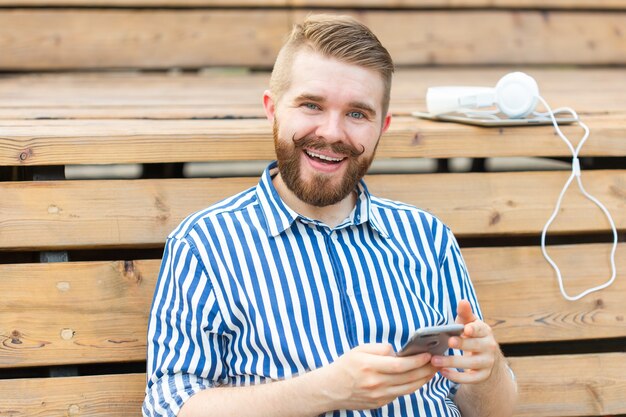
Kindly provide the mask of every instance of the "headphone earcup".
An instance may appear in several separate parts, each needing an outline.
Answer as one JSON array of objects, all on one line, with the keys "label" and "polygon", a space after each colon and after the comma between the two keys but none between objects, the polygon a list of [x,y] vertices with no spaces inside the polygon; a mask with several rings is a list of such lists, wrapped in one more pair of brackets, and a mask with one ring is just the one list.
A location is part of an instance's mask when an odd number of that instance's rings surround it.
[{"label": "headphone earcup", "polygon": [[495,88],[496,92],[496,104],[502,113],[506,114],[509,118],[522,118],[530,114],[535,110],[539,93],[538,85],[534,79],[526,74],[521,72],[514,72],[506,75],[499,80]]}]

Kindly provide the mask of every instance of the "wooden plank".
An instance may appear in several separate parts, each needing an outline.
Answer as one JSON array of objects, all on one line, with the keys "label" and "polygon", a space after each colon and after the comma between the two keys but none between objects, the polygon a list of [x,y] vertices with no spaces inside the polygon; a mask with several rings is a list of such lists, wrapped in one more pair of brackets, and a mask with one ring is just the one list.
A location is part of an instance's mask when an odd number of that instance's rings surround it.
[{"label": "wooden plank", "polygon": [[626,71],[619,69],[552,68],[548,69],[524,67],[498,68],[462,68],[448,67],[446,68],[411,70],[399,70],[394,75],[392,95],[392,109],[395,114],[408,114],[416,110],[426,110],[425,100],[427,89],[432,86],[462,85],[495,87],[498,80],[507,73],[515,71],[523,71],[536,79],[540,93],[553,109],[564,106],[571,107],[584,117],[593,114],[623,114],[626,110]]},{"label": "wooden plank", "polygon": [[1,0],[0,5],[13,7],[26,6],[71,6],[92,7],[97,6],[112,7],[156,7],[160,6],[187,7],[239,7],[243,6],[266,7],[286,6],[295,7],[328,7],[351,8],[434,8],[539,8],[590,9],[623,9],[625,4],[620,0],[581,0],[577,1],[569,0],[432,0]]},{"label": "wooden plank", "polygon": [[9,119],[32,118],[105,118],[109,119],[132,118],[168,119],[173,118],[217,118],[264,117],[261,99],[263,92],[269,86],[269,73],[251,73],[239,70],[216,70],[193,74],[162,74],[120,73],[114,72],[10,75],[0,76],[0,118]]},{"label": "wooden plank", "polygon": [[[171,230],[187,215],[256,184],[259,180],[249,178],[88,181],[0,182],[0,212],[3,220],[0,224],[0,249],[56,249],[106,247],[159,246]],[[569,174],[565,172],[499,173],[372,175],[366,179],[373,194],[413,204],[439,216],[460,236],[480,236],[538,234],[552,212],[558,195]],[[573,189],[566,197],[559,215],[551,227],[550,233],[596,233],[609,231],[609,225],[601,211],[578,192]],[[607,206],[620,230],[626,229],[626,170],[607,171],[585,171],[583,179],[586,189]]]},{"label": "wooden plank", "polygon": [[[620,337],[626,337],[626,307],[623,302],[626,298],[626,243],[619,244],[616,256],[617,278],[611,286],[575,302],[568,301],[561,296],[555,272],[543,257],[539,243],[532,247],[463,248],[463,255],[477,292],[485,320],[492,327],[499,343],[537,342]],[[611,276],[610,255],[612,244],[580,244],[576,245],[548,246],[548,251],[561,270],[566,291],[571,295],[576,295],[587,289],[607,282]]]},{"label": "wooden plank", "polygon": [[[24,366],[105,362],[141,361],[145,359],[147,323],[154,289],[158,274],[160,261],[89,262],[80,262],[49,264],[30,264],[0,265],[0,287],[6,298],[0,307],[0,368]],[[33,285],[23,285],[27,281]]]},{"label": "wooden plank", "polygon": [[[605,353],[599,354],[525,357],[510,358],[509,362],[516,373],[520,392],[520,400],[515,413],[516,417],[530,416],[535,417],[596,416],[626,413],[626,404],[623,400],[623,393],[626,388],[626,353]],[[0,380],[0,395],[5,399],[0,407],[0,412],[10,412],[11,416],[72,415],[83,414],[109,416],[125,415],[129,416],[140,415],[145,377],[143,374],[127,374],[60,378],[42,378],[7,380]]]},{"label": "wooden plank", "polygon": [[626,403],[623,398],[626,387],[626,353],[615,353],[579,355],[564,355],[509,358],[510,364],[518,379],[519,395],[519,403],[515,412],[515,417],[534,417],[595,416],[620,415],[626,413]]},{"label": "wooden plank", "polygon": [[[0,368],[101,362],[140,361],[145,359],[146,345],[145,335],[152,296],[159,270],[160,259],[110,262],[80,262],[49,264],[14,264],[0,265],[0,293],[4,294],[0,310]],[[623,302],[626,296],[626,244],[621,243],[617,253],[618,278],[611,287],[576,302],[565,301],[560,295],[554,273],[542,256],[539,247],[483,248],[463,249],[463,254],[477,291],[485,319],[493,328],[499,343],[539,342],[626,337],[626,308]],[[611,248],[609,244],[583,244],[550,248],[550,252],[561,268],[569,291],[574,292],[603,282],[610,274],[607,258]],[[23,285],[26,280],[33,285]]]},{"label": "wooden plank", "polygon": [[[47,7],[51,6],[58,7],[165,7],[270,7],[285,7],[291,5],[291,0],[0,0],[0,5],[5,7],[42,6]],[[612,0],[604,0],[603,1],[609,2]]]},{"label": "wooden plank", "polygon": [[[193,74],[163,74],[118,72],[5,75],[0,77],[0,119],[66,118],[107,119],[136,118],[163,119],[217,118],[265,118],[261,103],[261,96],[269,84],[269,72],[249,73],[245,71],[214,70]],[[390,107],[395,116],[408,115],[415,110],[426,110],[425,99],[427,87],[445,85],[494,86],[503,75],[514,70],[521,70],[536,78],[541,93],[552,107],[570,106],[583,115],[626,114],[626,72],[621,69],[548,68],[449,68],[398,69],[394,76]]]},{"label": "wooden plank", "polygon": [[[402,11],[398,12],[354,12],[354,16],[370,27],[389,51],[397,66],[424,65],[441,65],[514,64],[518,65],[541,64],[622,64],[626,58],[626,44],[623,40],[622,28],[626,26],[626,13],[615,12],[583,13],[564,11],[459,11],[455,13],[448,11]],[[306,12],[296,11],[294,19],[299,22],[306,16]]]},{"label": "wooden plank", "polygon": [[[241,120],[0,120],[0,165],[13,166],[136,163],[270,160],[275,158],[270,122],[263,119]],[[570,157],[569,150],[550,126],[495,128],[483,128],[459,124],[434,122],[408,117],[394,118],[390,130],[382,137],[376,158],[445,158],[458,157],[555,156]],[[626,156],[626,123],[623,115],[600,116],[584,117],[593,134],[582,149],[580,156]],[[582,128],[572,124],[561,129],[577,144],[582,136]]]},{"label": "wooden plank", "polygon": [[15,417],[22,416],[135,416],[141,416],[141,406],[144,396],[146,374],[131,374],[86,376],[74,377],[18,379],[0,380],[0,396],[3,400],[0,405],[0,415],[6,415]]},{"label": "wooden plank", "polygon": [[595,2],[591,0],[574,1],[572,0],[548,0],[544,1],[538,0],[290,0],[290,3],[295,6],[316,7],[343,7],[366,8],[370,7],[381,8],[494,8],[541,8],[588,9],[604,9],[608,8],[623,9],[625,4],[620,0],[599,0]]},{"label": "wooden plank", "polygon": [[[150,68],[224,66],[249,66],[270,68],[286,33],[294,21],[301,21],[309,11],[249,9],[245,11],[236,10],[80,10],[2,9],[0,16],[0,70],[78,69],[83,68]],[[437,10],[415,11],[376,11],[351,12],[371,27],[387,47],[398,65],[487,64],[576,64],[609,65],[626,63],[626,44],[623,40],[623,29],[626,25],[626,13],[610,12],[579,13],[568,11],[508,11],[458,10],[454,12]],[[348,8],[334,12],[347,13]]]},{"label": "wooden plank", "polygon": [[291,28],[288,12],[277,10],[248,10],[244,12],[229,10],[200,11],[196,10],[54,10],[2,9],[0,13],[0,69],[7,70],[26,70],[92,68],[123,68],[134,67],[147,68],[198,67],[220,65],[249,66],[270,66],[277,53],[284,35]]},{"label": "wooden plank", "polygon": [[[373,194],[409,203],[433,213],[441,218],[460,236],[485,236],[527,234],[539,234],[554,209],[558,195],[570,174],[569,172],[512,172],[508,173],[484,173],[411,175],[398,175],[392,176],[372,175],[367,178],[368,187]],[[570,188],[562,204],[560,213],[550,228],[550,233],[596,233],[610,230],[609,224],[600,210],[574,188]],[[626,221],[625,200],[626,171],[586,171],[582,176],[585,189],[605,204],[619,229]]]}]

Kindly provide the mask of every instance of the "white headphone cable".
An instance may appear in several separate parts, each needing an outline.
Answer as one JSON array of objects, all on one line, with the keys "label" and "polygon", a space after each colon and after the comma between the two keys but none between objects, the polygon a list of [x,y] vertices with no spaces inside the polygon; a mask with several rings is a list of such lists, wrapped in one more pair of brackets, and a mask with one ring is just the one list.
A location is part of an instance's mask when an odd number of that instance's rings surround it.
[{"label": "white headphone cable", "polygon": [[[577,114],[573,109],[567,108],[559,108],[558,111],[569,111],[584,130],[584,135],[575,149],[571,143],[562,132],[559,127],[553,112],[548,104],[541,96],[536,96],[547,109],[555,130],[571,151],[572,157],[572,172],[565,184],[560,194],[555,208],[552,214],[542,230],[541,239],[541,248],[544,256],[556,272],[560,290],[565,299],[572,301],[578,300],[593,292],[603,289],[611,285],[615,281],[617,273],[616,274],[615,256],[618,240],[617,230],[613,220],[607,208],[597,199],[588,193],[584,188],[581,179],[581,175],[580,162],[578,158],[579,152],[589,135],[590,131],[587,125],[581,121]],[[568,295],[564,287],[561,273],[557,265],[547,253],[545,241],[547,232],[549,227],[557,216],[564,196],[574,178],[576,178],[579,188],[584,195],[601,209],[607,218],[611,226],[613,233],[613,244],[610,259],[612,271],[612,276],[608,281],[601,285],[586,290],[575,296]]]}]

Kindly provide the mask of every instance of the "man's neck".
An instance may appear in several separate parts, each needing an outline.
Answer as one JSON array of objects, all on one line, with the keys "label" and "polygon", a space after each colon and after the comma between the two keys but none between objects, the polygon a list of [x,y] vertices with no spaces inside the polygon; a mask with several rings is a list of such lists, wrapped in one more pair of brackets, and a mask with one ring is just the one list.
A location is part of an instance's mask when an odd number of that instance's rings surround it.
[{"label": "man's neck", "polygon": [[342,200],[335,204],[323,207],[314,206],[306,203],[301,200],[287,187],[279,173],[273,179],[274,186],[284,203],[297,213],[308,218],[320,221],[332,228],[342,223],[348,217],[355,207],[357,197],[355,192],[352,192]]}]

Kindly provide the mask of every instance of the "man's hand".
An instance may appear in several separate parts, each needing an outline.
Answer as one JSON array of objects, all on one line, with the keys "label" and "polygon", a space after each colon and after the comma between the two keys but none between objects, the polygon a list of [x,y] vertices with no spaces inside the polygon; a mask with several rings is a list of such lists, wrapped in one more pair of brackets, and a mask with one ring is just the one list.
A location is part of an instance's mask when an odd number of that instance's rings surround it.
[{"label": "man's hand", "polygon": [[430,364],[431,355],[427,353],[408,357],[396,357],[392,346],[388,344],[366,344],[357,347],[346,353],[326,367],[318,369],[322,389],[324,395],[328,397],[332,405],[329,409],[342,409],[361,410],[378,408],[389,403],[398,397],[413,393],[430,380],[438,370]]},{"label": "man's hand", "polygon": [[[456,323],[465,325],[464,331],[461,337],[452,337],[449,341],[449,347],[463,350],[463,356],[434,356],[431,361],[434,366],[440,369],[441,374],[454,382],[468,384],[482,382],[488,379],[491,375],[497,360],[500,358],[499,347],[493,335],[491,328],[472,313],[469,301],[463,300],[458,304]],[[457,368],[464,369],[463,373],[449,368]]]}]

